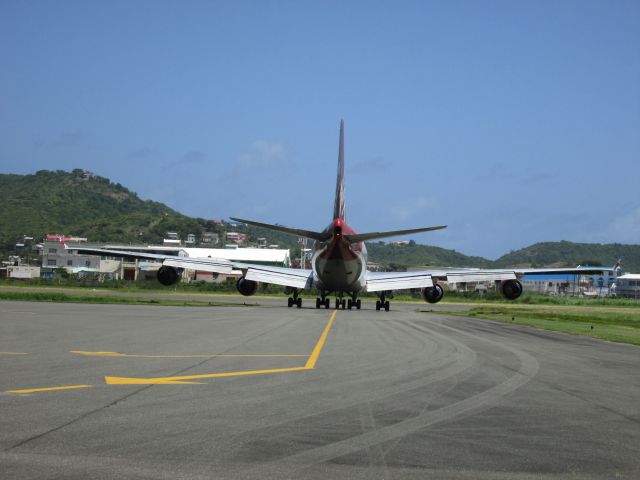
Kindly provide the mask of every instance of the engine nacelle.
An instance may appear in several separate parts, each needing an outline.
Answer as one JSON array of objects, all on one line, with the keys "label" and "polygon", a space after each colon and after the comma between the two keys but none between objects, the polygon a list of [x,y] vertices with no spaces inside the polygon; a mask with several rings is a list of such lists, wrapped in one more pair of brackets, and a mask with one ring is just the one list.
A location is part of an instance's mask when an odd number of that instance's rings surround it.
[{"label": "engine nacelle", "polygon": [[239,293],[245,296],[250,296],[255,294],[258,288],[258,283],[254,281],[248,280],[243,276],[238,279],[237,284],[237,289]]},{"label": "engine nacelle", "polygon": [[162,285],[169,286],[174,284],[178,281],[180,276],[178,271],[176,268],[167,266],[161,266],[157,272],[157,279]]},{"label": "engine nacelle", "polygon": [[523,289],[521,282],[517,280],[506,280],[501,283],[501,290],[502,294],[506,299],[510,300],[514,300],[521,296]]},{"label": "engine nacelle", "polygon": [[426,302],[433,304],[439,302],[443,298],[444,292],[443,288],[438,284],[434,284],[433,287],[427,287],[422,289],[421,292],[422,296]]}]

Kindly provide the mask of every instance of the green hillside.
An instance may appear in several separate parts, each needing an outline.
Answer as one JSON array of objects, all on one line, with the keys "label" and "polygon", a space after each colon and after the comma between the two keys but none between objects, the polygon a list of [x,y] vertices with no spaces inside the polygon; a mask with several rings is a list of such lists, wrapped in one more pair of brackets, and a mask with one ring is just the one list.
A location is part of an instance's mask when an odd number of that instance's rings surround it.
[{"label": "green hillside", "polygon": [[212,221],[187,217],[158,202],[141,200],[138,196],[121,185],[99,176],[85,176],[82,170],[77,169],[71,172],[42,170],[32,175],[0,174],[0,248],[4,251],[12,251],[16,242],[21,241],[24,235],[33,236],[38,242],[46,233],[56,233],[86,237],[92,241],[161,242],[167,231],[178,231],[183,237],[188,233],[200,234],[204,230],[213,231],[217,228]]},{"label": "green hillside", "polygon": [[[229,226],[221,226],[210,220],[185,216],[158,202],[141,200],[135,193],[102,177],[87,175],[83,170],[77,169],[71,172],[42,170],[32,175],[0,174],[0,254],[3,258],[15,250],[15,243],[22,241],[24,235],[33,236],[37,242],[49,232],[85,237],[94,241],[161,243],[167,231],[175,231],[184,239],[189,232],[199,237],[204,230],[222,233]],[[367,243],[370,261],[381,265],[386,268],[401,269],[411,266],[438,266],[499,268],[513,266],[574,266],[578,264],[594,264],[611,265],[618,258],[623,258],[623,267],[628,271],[640,271],[640,245],[602,244],[584,244],[563,241],[540,243],[510,253],[494,261],[479,257],[467,256],[456,251],[411,242],[407,245],[392,245],[382,242]],[[298,257],[300,246],[296,237],[264,229],[239,225],[236,230],[250,234],[250,242],[264,236],[268,243],[291,249],[291,257]]]},{"label": "green hillside", "polygon": [[370,262],[378,263],[384,266],[390,266],[400,270],[410,266],[439,266],[462,267],[485,267],[489,268],[494,265],[491,261],[481,257],[467,256],[453,250],[432,246],[417,244],[412,241],[407,245],[393,245],[382,242],[373,242],[367,243],[367,247]]},{"label": "green hillside", "polygon": [[612,265],[618,258],[622,258],[622,266],[626,271],[635,272],[640,271],[640,245],[585,243],[576,243],[565,241],[558,242],[546,242],[538,243],[522,249],[511,252],[497,259],[494,263],[496,267],[519,266],[525,267],[534,266],[574,266],[578,264],[603,265]]}]

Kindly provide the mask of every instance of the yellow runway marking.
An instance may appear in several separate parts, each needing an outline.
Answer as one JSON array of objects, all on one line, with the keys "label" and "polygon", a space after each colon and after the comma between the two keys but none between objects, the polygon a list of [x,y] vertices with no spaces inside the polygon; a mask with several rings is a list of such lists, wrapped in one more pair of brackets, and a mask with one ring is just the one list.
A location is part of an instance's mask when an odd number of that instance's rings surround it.
[{"label": "yellow runway marking", "polygon": [[21,352],[0,352],[0,355],[27,355],[27,353]]},{"label": "yellow runway marking", "polygon": [[119,384],[163,384],[183,384],[202,383],[200,382],[193,382],[189,380],[198,380],[214,378],[280,373],[311,370],[314,369],[326,340],[338,310],[334,310],[324,330],[314,348],[305,365],[301,367],[245,371],[206,374],[182,376],[147,378],[137,378],[117,377],[105,376],[105,382],[110,385]]},{"label": "yellow runway marking", "polygon": [[134,358],[211,358],[224,357],[222,358],[231,357],[306,357],[309,355],[297,354],[210,354],[188,355],[155,355],[133,354],[127,354],[116,352],[100,352],[78,351],[70,351],[70,353],[85,356],[121,357]]},{"label": "yellow runway marking", "polygon": [[319,357],[321,351],[323,347],[329,331],[334,321],[337,311],[335,309],[333,313],[330,318],[330,319],[321,336],[308,359],[305,365],[305,369],[313,369]]},{"label": "yellow runway marking", "polygon": [[35,393],[49,391],[54,391],[76,389],[87,388],[91,388],[93,385],[74,385],[72,386],[65,386],[42,388],[26,389],[5,391],[5,393],[24,394],[31,393]]}]

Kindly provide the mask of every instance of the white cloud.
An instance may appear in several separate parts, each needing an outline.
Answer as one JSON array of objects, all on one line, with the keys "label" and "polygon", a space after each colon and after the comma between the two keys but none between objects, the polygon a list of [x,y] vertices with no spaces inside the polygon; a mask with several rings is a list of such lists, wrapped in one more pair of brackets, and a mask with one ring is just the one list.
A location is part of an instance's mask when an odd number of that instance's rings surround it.
[{"label": "white cloud", "polygon": [[423,197],[417,197],[390,208],[390,214],[392,219],[399,224],[404,224],[411,220],[423,220],[423,215],[428,212],[436,210],[438,207],[438,202],[434,199]]},{"label": "white cloud", "polygon": [[249,146],[244,152],[239,155],[238,160],[239,165],[244,168],[269,168],[282,163],[288,159],[288,152],[285,146],[280,143],[264,140],[258,140]]}]

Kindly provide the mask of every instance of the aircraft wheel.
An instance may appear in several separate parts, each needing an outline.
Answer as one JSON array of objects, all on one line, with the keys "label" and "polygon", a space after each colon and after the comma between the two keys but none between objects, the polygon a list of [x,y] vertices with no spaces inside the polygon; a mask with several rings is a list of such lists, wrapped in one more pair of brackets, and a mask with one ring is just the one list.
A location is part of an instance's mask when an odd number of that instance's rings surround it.
[{"label": "aircraft wheel", "polygon": [[294,302],[297,306],[297,308],[301,308],[302,304],[302,300],[301,298],[297,298]]},{"label": "aircraft wheel", "polygon": [[329,309],[330,307],[330,299],[328,298],[326,298],[324,302],[324,305],[326,309]]},{"label": "aircraft wheel", "polygon": [[319,309],[321,304],[321,302],[320,298],[316,298],[316,309]]},{"label": "aircraft wheel", "polygon": [[288,306],[289,308],[292,307],[294,302],[292,297],[289,297],[288,300]]},{"label": "aircraft wheel", "polygon": [[349,310],[352,309],[353,305],[353,301],[350,299],[348,299],[347,302],[347,307]]},{"label": "aircraft wheel", "polygon": [[390,305],[389,301],[385,301],[384,304],[384,308],[386,312],[387,310],[387,313],[390,309]]},{"label": "aircraft wheel", "polygon": [[357,299],[355,303],[356,309],[360,310],[361,308],[361,300],[359,299]]},{"label": "aircraft wheel", "polygon": [[341,301],[341,307],[343,310],[346,309],[346,301],[347,300],[343,299]]},{"label": "aircraft wheel", "polygon": [[378,312],[381,308],[381,302],[378,300],[376,300],[376,309]]}]

